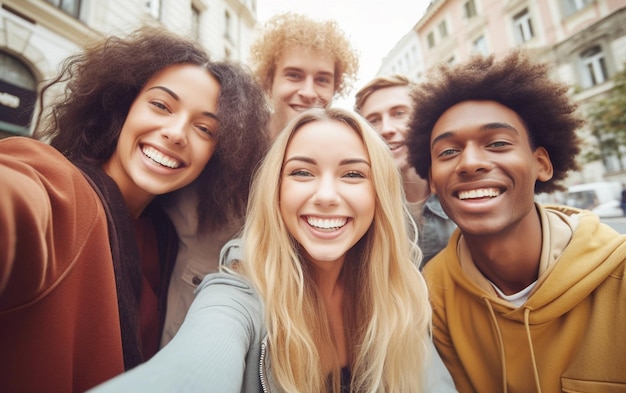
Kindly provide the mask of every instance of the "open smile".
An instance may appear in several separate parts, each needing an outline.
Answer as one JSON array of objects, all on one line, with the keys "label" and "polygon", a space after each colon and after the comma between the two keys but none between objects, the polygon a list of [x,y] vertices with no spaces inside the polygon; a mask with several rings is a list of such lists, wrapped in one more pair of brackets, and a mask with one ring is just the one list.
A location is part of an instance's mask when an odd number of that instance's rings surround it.
[{"label": "open smile", "polygon": [[487,198],[488,199],[497,197],[503,192],[499,189],[495,188],[481,188],[477,189],[462,191],[458,191],[457,197],[462,200],[475,199],[483,199]]},{"label": "open smile", "polygon": [[317,230],[325,232],[332,232],[340,229],[347,224],[349,220],[347,217],[339,218],[325,218],[309,216],[305,216],[306,220],[309,225]]},{"label": "open smile", "polygon": [[172,169],[176,169],[182,166],[182,162],[179,161],[169,156],[165,155],[156,149],[150,146],[142,145],[141,150],[144,156],[148,158],[157,164]]}]

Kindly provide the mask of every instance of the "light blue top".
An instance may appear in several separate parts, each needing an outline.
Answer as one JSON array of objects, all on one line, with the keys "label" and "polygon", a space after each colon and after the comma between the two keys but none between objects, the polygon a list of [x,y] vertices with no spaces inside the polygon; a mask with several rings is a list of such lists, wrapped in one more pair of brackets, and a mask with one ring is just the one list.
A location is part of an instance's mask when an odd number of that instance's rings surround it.
[{"label": "light blue top", "polygon": [[[180,329],[171,342],[147,362],[89,391],[92,392],[188,392],[244,393],[281,392],[273,382],[266,343],[267,336],[263,317],[263,308],[261,300],[246,280],[228,273],[214,273],[208,275],[199,286],[196,297]],[[427,393],[456,392],[450,375],[433,346],[432,359],[427,368]]]}]

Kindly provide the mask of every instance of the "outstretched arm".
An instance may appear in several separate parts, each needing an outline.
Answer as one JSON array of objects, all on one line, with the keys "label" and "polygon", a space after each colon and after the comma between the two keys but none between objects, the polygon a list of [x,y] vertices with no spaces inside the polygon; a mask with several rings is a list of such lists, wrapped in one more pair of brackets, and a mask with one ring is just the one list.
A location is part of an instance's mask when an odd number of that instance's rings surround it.
[{"label": "outstretched arm", "polygon": [[245,281],[226,273],[215,273],[207,276],[198,289],[197,295],[180,329],[171,342],[146,363],[96,388],[92,392],[181,392],[185,391],[192,392],[201,391],[205,392],[236,393],[241,392],[244,385],[255,385],[259,389],[258,366],[261,340],[264,333],[262,310],[256,294]]}]

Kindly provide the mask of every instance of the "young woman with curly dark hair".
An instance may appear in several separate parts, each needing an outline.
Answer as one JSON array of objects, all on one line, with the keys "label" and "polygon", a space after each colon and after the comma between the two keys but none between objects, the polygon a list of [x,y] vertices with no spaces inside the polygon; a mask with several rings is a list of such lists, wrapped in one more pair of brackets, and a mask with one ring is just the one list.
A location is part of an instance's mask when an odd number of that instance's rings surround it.
[{"label": "young woman with curly dark hair", "polygon": [[[194,183],[200,192],[199,219],[209,229],[226,224],[230,214],[244,214],[252,171],[262,155],[267,138],[264,130],[268,117],[260,88],[249,74],[234,64],[210,62],[207,54],[194,42],[157,28],[143,28],[125,37],[108,37],[65,61],[61,73],[41,90],[41,114],[36,139],[21,137],[0,140],[0,284],[0,358],[0,379],[4,391],[83,391],[150,358],[159,348],[168,285],[177,251],[178,236],[163,210],[166,195]],[[56,101],[48,105],[49,94],[61,93]]]}]

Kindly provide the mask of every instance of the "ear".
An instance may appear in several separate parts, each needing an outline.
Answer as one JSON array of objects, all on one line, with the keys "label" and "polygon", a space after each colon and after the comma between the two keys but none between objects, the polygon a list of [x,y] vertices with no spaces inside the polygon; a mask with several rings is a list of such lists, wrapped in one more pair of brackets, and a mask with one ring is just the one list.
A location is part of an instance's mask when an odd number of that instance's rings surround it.
[{"label": "ear", "polygon": [[537,163],[538,172],[537,177],[538,181],[545,182],[551,179],[553,175],[553,166],[548,153],[544,147],[538,147],[533,154]]},{"label": "ear", "polygon": [[428,180],[428,182],[431,194],[435,194],[436,196],[436,191],[433,184],[432,179],[432,165],[429,169]]}]

